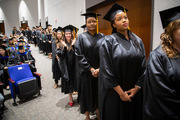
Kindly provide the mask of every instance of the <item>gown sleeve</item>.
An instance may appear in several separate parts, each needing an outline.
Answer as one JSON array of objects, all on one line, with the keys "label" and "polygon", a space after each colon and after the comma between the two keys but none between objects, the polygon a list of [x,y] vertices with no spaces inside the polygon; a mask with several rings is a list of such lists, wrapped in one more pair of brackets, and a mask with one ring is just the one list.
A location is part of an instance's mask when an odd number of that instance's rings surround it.
[{"label": "gown sleeve", "polygon": [[75,47],[75,54],[77,58],[79,64],[79,68],[80,72],[79,70],[80,73],[87,71],[91,69],[91,66],[84,54],[83,50],[84,52],[84,49],[82,43],[83,39],[84,41],[86,40],[82,38],[82,35],[79,35],[76,40]]},{"label": "gown sleeve", "polygon": [[140,39],[140,45],[142,53],[142,60],[141,65],[139,69],[140,73],[139,74],[138,81],[137,79],[136,85],[142,87],[143,86],[146,73],[146,58],[144,45],[142,41]]},{"label": "gown sleeve", "polygon": [[[167,115],[169,116],[173,114],[175,114],[171,112],[180,111],[180,97],[175,91],[172,86],[172,81],[174,80],[171,80],[172,75],[171,74],[173,70],[171,65],[170,61],[159,53],[157,52],[152,52],[149,57],[148,63],[147,66],[147,78],[148,78],[145,82],[145,89],[146,95],[145,100],[148,104],[148,102],[155,104],[149,106],[149,111],[154,112],[159,112],[158,114],[163,116]],[[156,117],[155,115],[154,117]]]},{"label": "gown sleeve", "polygon": [[103,42],[100,47],[99,53],[100,59],[100,71],[101,79],[103,82],[103,86],[104,84],[105,89],[108,89],[118,86],[118,83],[115,73],[113,61],[111,56],[113,55],[111,54],[116,54],[112,52],[113,48],[113,42],[111,37],[110,36],[106,36],[103,41]]}]

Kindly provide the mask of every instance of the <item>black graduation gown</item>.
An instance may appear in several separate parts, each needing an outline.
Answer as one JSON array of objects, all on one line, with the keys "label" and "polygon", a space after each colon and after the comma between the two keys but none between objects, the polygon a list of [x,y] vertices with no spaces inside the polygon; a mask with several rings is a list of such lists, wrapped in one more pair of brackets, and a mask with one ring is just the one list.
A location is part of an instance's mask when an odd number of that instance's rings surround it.
[{"label": "black graduation gown", "polygon": [[36,45],[37,43],[37,39],[36,30],[34,30],[33,32],[32,30],[32,35],[34,44]]},{"label": "black graduation gown", "polygon": [[53,79],[58,80],[59,80],[61,76],[60,65],[59,67],[59,62],[56,57],[56,54],[57,52],[55,40],[52,42],[52,67]]},{"label": "black graduation gown", "polygon": [[77,80],[78,88],[78,97],[80,104],[81,113],[85,113],[86,111],[93,112],[97,109],[98,105],[98,78],[93,77],[90,71],[91,67],[98,69],[99,67],[99,48],[102,41],[102,39],[100,39],[104,36],[102,33],[96,34],[93,37],[89,32],[85,32],[77,36],[75,47],[75,54],[77,58],[77,64],[80,66],[76,67],[79,69],[75,70],[79,73],[76,73],[78,76],[76,80]]},{"label": "black graduation gown", "polygon": [[52,52],[52,43],[50,43],[48,42],[53,40],[52,34],[47,34],[47,38],[48,38],[46,45],[47,43],[47,52],[50,53]]},{"label": "black graduation gown", "polygon": [[28,30],[27,32],[27,36],[28,42],[31,41],[31,37],[32,33],[31,30]]},{"label": "black graduation gown", "polygon": [[[129,37],[129,41],[121,34],[117,32],[112,34],[105,37],[99,51],[100,55],[100,61],[99,86],[99,104],[100,116],[101,120],[141,120],[142,118],[142,89],[139,90],[132,100],[132,102],[123,102],[118,94],[113,88],[119,85],[120,85],[123,90],[127,91],[133,88],[137,85],[142,87],[145,74],[146,59],[145,55],[145,51],[143,43],[139,37],[129,31],[128,32]],[[137,48],[132,40],[136,41],[136,42],[139,47],[137,50]]]},{"label": "black graduation gown", "polygon": [[61,87],[63,89],[61,89],[63,93],[67,94],[68,93],[72,93],[74,90],[74,73],[75,75],[74,67],[75,63],[74,65],[75,56],[74,49],[70,50],[67,50],[67,49],[65,46],[64,49],[60,49],[60,52],[59,50],[58,55],[60,59],[60,66],[62,74]]},{"label": "black graduation gown", "polygon": [[47,56],[47,41],[48,39],[46,34],[41,34],[41,38],[43,43],[42,42],[42,46],[43,54],[44,52]]},{"label": "black graduation gown", "polygon": [[8,56],[2,57],[4,56],[0,56],[0,78],[1,82],[5,83],[3,84],[6,89],[6,87],[8,84],[9,86],[8,81],[9,76],[6,68],[5,70],[4,67],[8,67],[8,61],[9,57]]},{"label": "black graduation gown", "polygon": [[175,120],[177,119],[172,119],[171,117],[179,115],[179,118],[176,120],[180,120],[180,70],[180,54],[179,57],[174,59],[172,58],[168,58],[166,54],[162,49],[162,48],[161,44],[160,46],[150,53],[150,54],[147,65],[147,79],[145,80],[144,91],[145,89],[144,96],[144,120]]}]

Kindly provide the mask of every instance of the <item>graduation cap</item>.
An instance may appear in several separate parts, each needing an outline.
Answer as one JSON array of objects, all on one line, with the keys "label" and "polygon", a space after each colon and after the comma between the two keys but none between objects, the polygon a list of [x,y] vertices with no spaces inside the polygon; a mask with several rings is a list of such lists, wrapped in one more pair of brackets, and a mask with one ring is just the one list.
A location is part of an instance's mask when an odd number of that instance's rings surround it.
[{"label": "graduation cap", "polygon": [[14,37],[11,37],[10,39],[9,37],[9,41],[13,40]]},{"label": "graduation cap", "polygon": [[0,49],[2,49],[6,51],[6,49],[7,47],[3,45],[2,46],[1,44]]},{"label": "graduation cap", "polygon": [[98,28],[98,16],[100,16],[102,15],[97,13],[91,12],[86,12],[88,13],[81,14],[81,15],[86,17],[86,21],[89,17],[94,17],[97,21],[97,35],[99,31]]},{"label": "graduation cap", "polygon": [[45,31],[46,29],[47,28],[42,28],[42,31]]},{"label": "graduation cap", "polygon": [[128,10],[125,8],[121,6],[116,3],[115,3],[106,14],[103,18],[104,19],[111,22],[113,21],[115,16],[116,16],[117,13],[121,12],[125,12],[125,14]]},{"label": "graduation cap", "polygon": [[53,31],[56,31],[56,28],[53,28]]},{"label": "graduation cap", "polygon": [[99,14],[92,12],[88,12],[80,15],[87,17],[86,18],[86,19],[90,17],[95,17],[93,18],[97,19],[97,16],[101,16],[101,14]]},{"label": "graduation cap", "polygon": [[87,30],[86,24],[82,25],[81,28],[84,28],[82,29]]},{"label": "graduation cap", "polygon": [[73,27],[70,25],[68,25],[64,27],[63,30],[65,32],[72,32],[73,31]]},{"label": "graduation cap", "polygon": [[162,24],[163,28],[163,29],[167,27],[169,24],[170,23],[176,20],[180,19],[180,6],[176,6],[178,7],[175,7],[158,12],[160,13],[160,15]]},{"label": "graduation cap", "polygon": [[18,50],[20,50],[24,49],[24,46],[18,46]]},{"label": "graduation cap", "polygon": [[22,39],[25,39],[21,36],[18,41],[19,42],[24,43],[22,42],[26,42]]},{"label": "graduation cap", "polygon": [[55,31],[56,32],[60,31],[61,33],[63,29],[63,28],[59,26]]},{"label": "graduation cap", "polygon": [[53,26],[51,24],[47,24],[49,25],[46,27]]},{"label": "graduation cap", "polygon": [[68,25],[70,26],[74,29],[72,30],[75,31],[77,33],[79,29],[76,27],[72,25]]},{"label": "graduation cap", "polygon": [[4,38],[3,43],[7,43],[7,42]]},{"label": "graduation cap", "polygon": [[24,38],[21,36],[19,39],[19,40],[23,40]]}]

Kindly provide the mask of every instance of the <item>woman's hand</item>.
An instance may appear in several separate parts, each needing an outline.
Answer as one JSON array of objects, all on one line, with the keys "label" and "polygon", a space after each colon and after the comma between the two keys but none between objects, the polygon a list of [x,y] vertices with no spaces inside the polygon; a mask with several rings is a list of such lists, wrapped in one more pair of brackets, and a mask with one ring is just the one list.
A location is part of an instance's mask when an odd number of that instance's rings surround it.
[{"label": "woman's hand", "polygon": [[59,62],[59,58],[56,54],[56,58]]},{"label": "woman's hand", "polygon": [[71,45],[74,45],[76,41],[76,37],[75,40],[74,38]]},{"label": "woman's hand", "polygon": [[49,43],[52,43],[50,40]]},{"label": "woman's hand", "polygon": [[99,67],[97,70],[96,68],[93,74],[94,77],[98,77],[99,75]]},{"label": "woman's hand", "polygon": [[62,42],[63,46],[66,47],[67,47],[67,45],[63,40]]},{"label": "woman's hand", "polygon": [[120,99],[123,101],[127,101],[131,102],[131,100],[127,93],[126,92],[122,92],[124,93],[120,94]]},{"label": "woman's hand", "polygon": [[135,88],[129,89],[131,90],[124,92],[128,94],[129,94],[129,98],[133,98],[138,91],[139,91],[139,87],[137,86],[133,87]]},{"label": "woman's hand", "polygon": [[4,69],[8,69],[8,67],[4,67]]}]

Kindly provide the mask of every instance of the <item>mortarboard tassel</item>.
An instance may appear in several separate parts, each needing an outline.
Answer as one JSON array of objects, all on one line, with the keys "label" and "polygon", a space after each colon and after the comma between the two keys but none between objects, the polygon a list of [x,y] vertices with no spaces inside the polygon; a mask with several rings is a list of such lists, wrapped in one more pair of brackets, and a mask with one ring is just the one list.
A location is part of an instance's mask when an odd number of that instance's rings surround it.
[{"label": "mortarboard tassel", "polygon": [[[124,13],[127,14],[125,8],[124,6]],[[128,26],[129,31],[130,29],[130,27]]]},{"label": "mortarboard tassel", "polygon": [[73,36],[75,40],[75,29],[73,27]]},{"label": "mortarboard tassel", "polygon": [[97,25],[97,35],[99,31],[98,28],[98,17],[96,12]]}]

